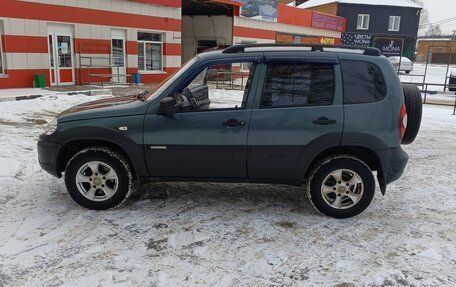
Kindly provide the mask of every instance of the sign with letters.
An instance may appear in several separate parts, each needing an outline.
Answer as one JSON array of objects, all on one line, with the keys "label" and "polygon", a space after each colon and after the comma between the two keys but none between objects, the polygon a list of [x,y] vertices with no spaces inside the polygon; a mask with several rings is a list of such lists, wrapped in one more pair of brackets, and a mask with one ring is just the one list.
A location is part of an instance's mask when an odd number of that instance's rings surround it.
[{"label": "sign with letters", "polygon": [[373,36],[372,34],[362,33],[342,33],[341,40],[342,45],[353,46],[367,47],[371,46],[372,42]]},{"label": "sign with letters", "polygon": [[[237,3],[241,3],[242,5],[240,8],[240,16],[246,18],[266,21],[277,22],[278,12],[278,0],[228,0],[231,2]],[[226,0],[222,1],[225,2]]]},{"label": "sign with letters", "polygon": [[312,19],[311,26],[314,28],[323,29],[341,32],[345,31],[346,25],[345,19],[341,17],[328,15],[313,11],[312,14]]},{"label": "sign with letters", "polygon": [[401,56],[403,49],[404,43],[404,39],[402,38],[392,38],[376,37],[374,41],[374,47],[378,48],[381,52],[384,55],[388,57],[391,56]]},{"label": "sign with letters", "polygon": [[340,43],[340,39],[331,37],[317,36],[305,35],[291,34],[287,33],[277,32],[276,35],[276,42],[279,43],[289,43],[309,45],[339,45]]}]

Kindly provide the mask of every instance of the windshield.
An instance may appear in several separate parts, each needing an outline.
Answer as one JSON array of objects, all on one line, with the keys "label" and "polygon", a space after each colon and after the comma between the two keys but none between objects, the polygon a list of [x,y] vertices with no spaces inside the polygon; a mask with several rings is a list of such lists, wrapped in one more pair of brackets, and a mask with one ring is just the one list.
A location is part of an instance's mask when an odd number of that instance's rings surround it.
[{"label": "windshield", "polygon": [[187,68],[194,64],[199,58],[200,57],[196,56],[195,57],[189,60],[177,70],[171,74],[157,86],[156,90],[144,98],[147,100],[151,100],[158,96],[159,95],[166,89],[180,76],[187,70]]}]

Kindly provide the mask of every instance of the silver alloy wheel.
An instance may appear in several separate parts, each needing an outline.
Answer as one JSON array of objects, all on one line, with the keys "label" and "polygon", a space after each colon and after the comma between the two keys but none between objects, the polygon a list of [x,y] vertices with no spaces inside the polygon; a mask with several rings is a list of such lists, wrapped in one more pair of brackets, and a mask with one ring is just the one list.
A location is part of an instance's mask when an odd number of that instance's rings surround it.
[{"label": "silver alloy wheel", "polygon": [[321,188],[321,194],[325,202],[330,206],[336,209],[347,209],[356,205],[362,198],[364,191],[364,185],[360,176],[354,171],[347,169],[339,169],[330,173],[323,181]]},{"label": "silver alloy wheel", "polygon": [[119,182],[118,181],[118,177],[113,168],[104,162],[96,161],[90,161],[81,166],[76,173],[76,185],[80,193],[86,198],[92,201],[104,201],[112,197],[117,191]]}]

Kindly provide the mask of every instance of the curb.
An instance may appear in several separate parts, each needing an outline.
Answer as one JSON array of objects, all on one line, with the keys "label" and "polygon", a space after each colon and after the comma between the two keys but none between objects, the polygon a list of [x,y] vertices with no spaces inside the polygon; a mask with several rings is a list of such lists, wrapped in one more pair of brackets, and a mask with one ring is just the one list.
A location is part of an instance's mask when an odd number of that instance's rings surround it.
[{"label": "curb", "polygon": [[29,100],[39,98],[43,96],[44,95],[31,95],[27,96],[20,96],[4,97],[0,97],[0,102],[13,101]]},{"label": "curb", "polygon": [[108,94],[112,96],[112,91],[109,89],[99,89],[95,90],[75,91],[49,93],[44,93],[39,95],[17,96],[12,96],[0,97],[0,102],[16,101],[29,100],[30,100],[42,97],[46,95],[82,95],[91,96],[102,95],[106,95]]}]

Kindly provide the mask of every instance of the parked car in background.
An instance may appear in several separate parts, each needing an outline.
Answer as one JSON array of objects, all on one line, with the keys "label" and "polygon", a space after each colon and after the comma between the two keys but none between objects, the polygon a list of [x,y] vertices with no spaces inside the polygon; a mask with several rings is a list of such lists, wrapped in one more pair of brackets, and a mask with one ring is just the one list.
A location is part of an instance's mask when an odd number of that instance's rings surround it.
[{"label": "parked car in background", "polygon": [[[388,57],[389,60],[393,65],[397,71],[404,71],[408,74],[409,73],[413,70],[413,62],[409,59],[407,57],[391,56],[393,57]],[[400,62],[400,66],[399,64]]]}]

